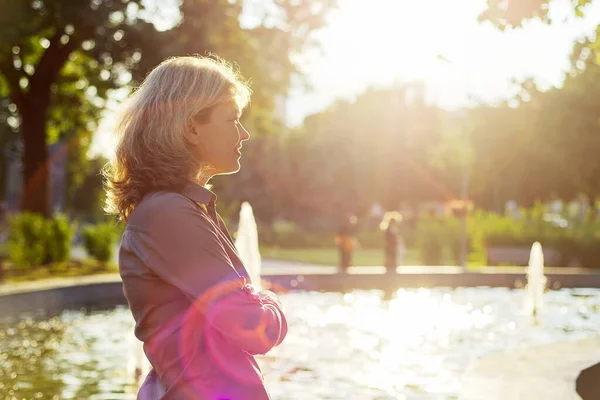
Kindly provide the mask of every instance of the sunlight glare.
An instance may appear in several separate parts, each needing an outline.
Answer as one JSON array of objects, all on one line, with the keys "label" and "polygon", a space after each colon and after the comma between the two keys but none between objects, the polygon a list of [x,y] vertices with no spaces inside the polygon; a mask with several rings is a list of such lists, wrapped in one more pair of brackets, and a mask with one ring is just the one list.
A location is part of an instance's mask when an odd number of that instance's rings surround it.
[{"label": "sunlight glare", "polygon": [[[407,79],[418,79],[432,76],[439,68],[440,61],[437,56],[441,54],[460,63],[463,57],[461,43],[469,33],[469,20],[476,18],[479,8],[474,6],[474,1],[447,2],[435,0],[411,1],[385,0],[359,1],[346,0],[340,2],[339,11],[334,13],[331,18],[333,28],[324,32],[322,39],[327,50],[333,53],[332,59],[336,59],[335,55],[347,58],[347,54],[353,54],[353,61],[347,65],[357,79],[368,79],[378,76],[386,79],[392,76],[401,76]],[[453,21],[454,29],[448,30],[448,21]],[[338,65],[330,65],[325,68],[338,68]]]}]

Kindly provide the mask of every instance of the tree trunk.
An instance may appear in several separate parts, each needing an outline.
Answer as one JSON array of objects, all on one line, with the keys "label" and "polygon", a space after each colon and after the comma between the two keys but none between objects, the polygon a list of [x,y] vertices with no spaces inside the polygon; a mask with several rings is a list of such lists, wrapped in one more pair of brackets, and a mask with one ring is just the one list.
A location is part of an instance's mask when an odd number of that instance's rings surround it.
[{"label": "tree trunk", "polygon": [[22,211],[28,211],[42,214],[46,217],[50,217],[52,213],[51,206],[49,159],[48,149],[46,145],[46,132],[45,128],[46,118],[47,104],[36,104],[38,105],[20,111],[23,122],[20,128],[22,133],[24,147],[23,162],[24,167],[23,176],[22,207]]},{"label": "tree trunk", "polygon": [[0,70],[6,78],[11,89],[11,98],[17,106],[22,122],[20,129],[23,140],[24,149],[23,160],[24,169],[23,174],[22,211],[36,212],[50,218],[52,212],[51,205],[49,152],[46,143],[46,123],[50,104],[51,88],[52,84],[56,83],[61,69],[67,61],[70,54],[80,45],[81,41],[71,36],[67,43],[63,43],[64,27],[56,27],[55,31],[50,40],[50,44],[41,57],[35,69],[35,73],[29,80],[28,90],[24,92],[19,86],[20,74],[10,61],[0,66]]}]

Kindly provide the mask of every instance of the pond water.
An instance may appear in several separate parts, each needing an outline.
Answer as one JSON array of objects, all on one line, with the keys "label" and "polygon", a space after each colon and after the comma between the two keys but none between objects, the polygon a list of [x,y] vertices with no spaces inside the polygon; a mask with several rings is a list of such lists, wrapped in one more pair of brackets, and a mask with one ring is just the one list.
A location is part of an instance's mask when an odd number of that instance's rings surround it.
[{"label": "pond water", "polygon": [[[462,373],[478,358],[496,352],[565,340],[593,337],[600,331],[600,290],[588,289],[550,291],[546,293],[539,323],[535,324],[525,310],[525,292],[521,290],[479,288],[437,289],[399,290],[389,298],[380,291],[358,291],[347,293],[294,292],[280,296],[288,314],[290,332],[284,343],[259,360],[273,398],[278,400],[347,399],[371,400],[396,399],[459,399]],[[61,315],[44,320],[23,319],[15,324],[0,327],[0,399],[135,399],[137,387],[134,373],[137,361],[132,318],[125,306],[106,311],[65,311]]]}]

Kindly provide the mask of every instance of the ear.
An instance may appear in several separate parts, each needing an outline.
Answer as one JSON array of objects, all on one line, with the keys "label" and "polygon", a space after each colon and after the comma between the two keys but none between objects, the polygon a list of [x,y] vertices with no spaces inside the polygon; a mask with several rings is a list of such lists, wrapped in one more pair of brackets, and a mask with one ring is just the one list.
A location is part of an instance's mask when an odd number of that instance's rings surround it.
[{"label": "ear", "polygon": [[186,127],[184,131],[184,138],[189,144],[194,145],[198,145],[201,135],[201,125],[192,119]]}]

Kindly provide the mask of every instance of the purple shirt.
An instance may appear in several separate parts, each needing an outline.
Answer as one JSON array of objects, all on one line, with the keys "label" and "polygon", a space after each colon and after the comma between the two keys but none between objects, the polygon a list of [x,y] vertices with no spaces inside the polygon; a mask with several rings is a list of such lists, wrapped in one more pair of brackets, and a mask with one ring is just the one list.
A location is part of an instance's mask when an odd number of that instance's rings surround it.
[{"label": "purple shirt", "polygon": [[198,184],[191,184],[180,193],[170,192],[157,192],[147,195],[132,212],[122,239],[119,255],[119,267],[124,286],[124,292],[136,323],[135,334],[144,344],[144,350],[153,368],[140,390],[138,398],[144,400],[191,399],[214,400],[266,400],[270,398],[264,385],[262,375],[253,355],[264,354],[283,340],[287,332],[287,323],[279,302],[273,293],[266,291],[257,292],[252,288],[248,274],[222,221],[215,209],[216,195]]}]

